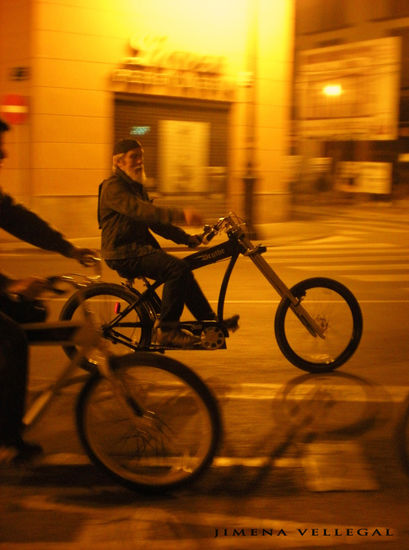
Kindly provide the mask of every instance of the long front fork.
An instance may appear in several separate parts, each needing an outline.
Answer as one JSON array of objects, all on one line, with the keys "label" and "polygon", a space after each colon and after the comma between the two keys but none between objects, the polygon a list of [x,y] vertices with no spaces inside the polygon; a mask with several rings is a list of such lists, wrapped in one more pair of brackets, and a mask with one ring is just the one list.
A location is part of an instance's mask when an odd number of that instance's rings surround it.
[{"label": "long front fork", "polygon": [[246,248],[247,252],[244,254],[252,260],[255,265],[282,298],[287,298],[290,302],[290,307],[295,314],[310,333],[314,337],[318,336],[324,339],[325,335],[324,331],[321,327],[311,316],[303,306],[302,306],[300,298],[294,296],[285,284],[262,256],[258,247],[253,245],[245,236],[241,240],[242,245]]}]

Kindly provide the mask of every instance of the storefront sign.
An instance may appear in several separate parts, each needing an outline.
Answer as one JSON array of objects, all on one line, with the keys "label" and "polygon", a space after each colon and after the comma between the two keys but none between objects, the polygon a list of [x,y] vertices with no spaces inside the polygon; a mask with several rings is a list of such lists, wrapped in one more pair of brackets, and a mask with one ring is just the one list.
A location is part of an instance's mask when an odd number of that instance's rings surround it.
[{"label": "storefront sign", "polygon": [[130,135],[135,136],[144,136],[150,132],[151,128],[150,126],[132,126],[130,130]]},{"label": "storefront sign", "polygon": [[221,75],[224,70],[225,59],[221,56],[214,56],[197,54],[192,52],[178,51],[170,51],[167,47],[167,37],[145,37],[141,42],[137,36],[130,39],[130,47],[132,51],[132,57],[125,58],[123,62],[126,65],[136,65],[144,67],[154,67],[160,69],[170,69],[200,73],[213,74]]},{"label": "storefront sign", "polygon": [[114,70],[112,77],[113,83],[126,85],[135,88],[140,88],[151,93],[175,95],[186,97],[205,97],[211,99],[231,99],[233,92],[233,86],[227,82],[224,76],[225,58],[221,56],[202,55],[190,52],[178,51],[173,51],[168,48],[166,37],[149,38],[148,36],[139,43],[134,37],[130,42],[132,56],[124,58],[120,67]]}]

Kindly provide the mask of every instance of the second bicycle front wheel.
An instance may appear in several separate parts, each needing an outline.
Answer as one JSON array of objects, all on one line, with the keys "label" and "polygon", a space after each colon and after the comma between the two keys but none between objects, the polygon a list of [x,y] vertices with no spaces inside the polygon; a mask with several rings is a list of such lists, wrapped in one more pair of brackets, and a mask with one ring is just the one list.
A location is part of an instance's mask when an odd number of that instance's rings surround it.
[{"label": "second bicycle front wheel", "polygon": [[217,450],[221,435],[221,420],[216,400],[205,384],[191,369],[171,358],[150,353],[139,352],[112,358],[112,366],[115,378],[124,389],[121,393],[125,400],[119,397],[110,380],[97,375],[91,377],[82,390],[77,406],[77,427],[83,445],[91,460],[117,481],[131,489],[152,493],[184,487],[198,477],[210,464]]},{"label": "second bicycle front wheel", "polygon": [[362,316],[359,304],[354,296],[347,287],[335,280],[326,278],[312,278],[300,282],[291,289],[292,294],[297,297],[305,310],[323,330],[323,338],[311,334],[292,310],[290,300],[285,298],[280,302],[275,319],[275,331],[277,342],[284,356],[292,363],[303,370],[314,373],[329,372],[344,364],[352,355],[358,347],[362,333]]}]

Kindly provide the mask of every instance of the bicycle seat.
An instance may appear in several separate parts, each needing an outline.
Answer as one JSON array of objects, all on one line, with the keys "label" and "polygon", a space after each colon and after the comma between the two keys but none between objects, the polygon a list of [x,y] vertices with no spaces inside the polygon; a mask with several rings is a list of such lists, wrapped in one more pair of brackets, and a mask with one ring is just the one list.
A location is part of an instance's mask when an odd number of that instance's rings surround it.
[{"label": "bicycle seat", "polygon": [[138,279],[142,281],[147,285],[145,286],[150,286],[150,284],[147,278],[141,275],[139,276],[137,275],[131,278],[125,278],[124,286],[129,287],[127,288],[132,288],[134,287],[135,279]]}]

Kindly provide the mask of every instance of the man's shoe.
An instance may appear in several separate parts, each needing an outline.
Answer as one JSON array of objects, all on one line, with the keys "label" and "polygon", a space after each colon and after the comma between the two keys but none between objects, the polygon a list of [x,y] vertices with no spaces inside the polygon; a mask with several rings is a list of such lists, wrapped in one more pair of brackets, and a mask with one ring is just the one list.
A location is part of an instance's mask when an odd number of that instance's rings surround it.
[{"label": "man's shoe", "polygon": [[174,346],[178,348],[189,348],[196,344],[200,343],[200,339],[192,334],[189,334],[179,329],[164,330],[158,326],[156,333],[156,339],[158,344],[166,346]]},{"label": "man's shoe", "polygon": [[7,465],[22,465],[30,462],[37,458],[43,454],[43,450],[41,446],[37,444],[31,443],[19,439],[10,443],[4,443],[0,444],[0,463]]},{"label": "man's shoe", "polygon": [[239,328],[238,321],[240,317],[237,313],[236,315],[233,315],[233,316],[223,320],[223,323],[225,327],[233,332],[237,330]]}]

